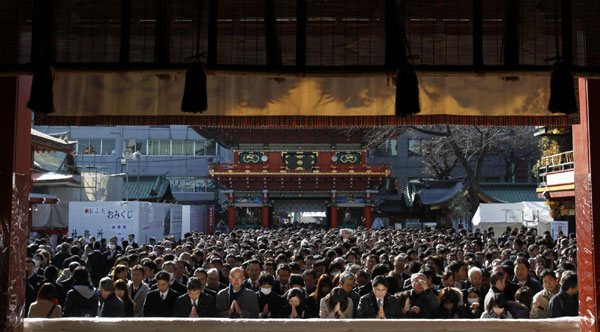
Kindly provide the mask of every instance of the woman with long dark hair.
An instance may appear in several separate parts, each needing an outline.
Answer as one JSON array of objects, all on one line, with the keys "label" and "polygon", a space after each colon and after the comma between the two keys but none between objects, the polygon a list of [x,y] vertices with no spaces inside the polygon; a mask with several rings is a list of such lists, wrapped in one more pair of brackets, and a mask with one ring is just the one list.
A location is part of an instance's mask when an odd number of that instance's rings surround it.
[{"label": "woman with long dark hair", "polygon": [[308,306],[310,317],[319,317],[320,305],[320,301],[330,292],[333,287],[333,283],[331,277],[326,274],[322,274],[318,280],[316,289],[313,293],[309,295],[307,301],[306,305]]},{"label": "woman with long dark hair", "polygon": [[281,314],[281,318],[289,318],[296,319],[309,318],[306,313],[307,310],[303,293],[300,289],[292,288],[286,292],[285,296],[286,304],[282,307]]},{"label": "woman with long dark hair", "polygon": [[127,282],[119,278],[114,284],[115,288],[115,294],[118,298],[122,300],[124,305],[124,317],[134,317],[135,304],[129,293]]}]

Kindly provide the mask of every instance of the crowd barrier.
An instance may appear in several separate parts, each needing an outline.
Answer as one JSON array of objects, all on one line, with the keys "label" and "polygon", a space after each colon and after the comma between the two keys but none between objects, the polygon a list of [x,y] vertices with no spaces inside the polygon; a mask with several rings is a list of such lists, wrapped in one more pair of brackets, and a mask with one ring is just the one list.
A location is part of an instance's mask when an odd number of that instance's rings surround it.
[{"label": "crowd barrier", "polygon": [[24,319],[24,332],[110,332],[115,331],[124,332],[182,332],[199,331],[222,332],[321,332],[392,332],[467,332],[474,331],[498,332],[502,331],[519,332],[543,332],[547,331],[566,332],[581,332],[582,318],[578,317],[562,318],[537,320],[523,319],[495,320],[489,319],[483,320],[414,320],[410,319],[396,320],[368,320],[360,319],[340,320],[318,319],[295,320],[287,319],[247,319],[229,320],[216,318],[206,319],[170,318],[166,319],[150,318],[118,318],[72,318],[50,319]]}]

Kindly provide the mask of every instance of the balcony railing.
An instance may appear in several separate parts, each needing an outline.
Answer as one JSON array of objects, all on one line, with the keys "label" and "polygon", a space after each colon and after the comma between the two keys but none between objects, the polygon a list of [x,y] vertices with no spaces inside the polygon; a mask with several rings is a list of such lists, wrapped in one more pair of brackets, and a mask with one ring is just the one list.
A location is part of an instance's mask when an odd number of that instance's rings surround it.
[{"label": "balcony railing", "polygon": [[573,170],[574,168],[574,162],[573,151],[568,151],[561,153],[543,157],[538,161],[537,166],[537,179],[538,187],[546,187],[548,182],[547,181],[547,176],[550,174]]}]

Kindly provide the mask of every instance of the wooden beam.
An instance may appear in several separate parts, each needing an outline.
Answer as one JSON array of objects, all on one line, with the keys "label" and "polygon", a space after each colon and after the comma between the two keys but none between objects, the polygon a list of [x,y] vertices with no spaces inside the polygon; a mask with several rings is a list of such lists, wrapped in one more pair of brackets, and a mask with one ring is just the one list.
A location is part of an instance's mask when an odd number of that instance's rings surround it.
[{"label": "wooden beam", "polygon": [[214,69],[217,64],[217,41],[218,31],[217,27],[218,15],[218,0],[209,0],[208,35],[208,48],[207,67]]},{"label": "wooden beam", "polygon": [[519,8],[520,0],[505,0],[505,7],[503,33],[503,55],[504,65],[510,67],[518,66],[519,64],[520,43],[519,36],[518,20],[519,14]]},{"label": "wooden beam", "polygon": [[31,46],[31,62],[38,65],[45,64],[52,62],[55,58],[54,24],[55,17],[54,12],[54,0],[34,0],[33,7],[32,37]]},{"label": "wooden beam", "polygon": [[165,64],[170,63],[171,19],[168,0],[156,0],[156,18],[155,41],[155,54],[154,61],[158,64]]},{"label": "wooden beam", "polygon": [[264,16],[265,36],[266,54],[267,66],[273,68],[279,68],[282,64],[281,48],[279,42],[279,38],[276,27],[275,0],[264,0]]},{"label": "wooden beam", "polygon": [[472,29],[473,47],[473,67],[479,68],[483,66],[483,11],[482,0],[473,0],[473,25]]},{"label": "wooden beam", "polygon": [[[414,65],[415,69],[419,75],[434,76],[467,76],[492,75],[502,77],[513,76],[549,76],[551,69],[550,65],[520,65],[516,67],[494,66],[490,65],[477,68],[471,65],[458,66],[452,65]],[[188,67],[187,63],[171,63],[163,65],[151,63],[133,63],[123,64],[116,62],[112,63],[53,63],[54,72],[79,74],[90,73],[116,73],[121,74],[125,72],[131,73],[174,74],[183,74]],[[307,66],[305,72],[307,76],[322,77],[362,77],[389,76],[389,71],[384,65],[379,66]],[[277,69],[270,68],[266,66],[246,65],[227,65],[223,64],[213,67],[210,74],[223,75],[232,75],[296,77],[299,69],[295,66],[283,66]],[[30,64],[18,64],[4,65],[0,64],[0,76],[32,75],[34,67]],[[600,67],[573,66],[572,71],[576,77],[595,78],[600,78]]]},{"label": "wooden beam", "polygon": [[571,0],[561,0],[561,10],[562,32],[562,58],[565,63],[572,66],[573,58],[573,54],[572,31],[572,15]]},{"label": "wooden beam", "polygon": [[306,0],[297,0],[296,5],[296,66],[297,72],[304,73],[306,69],[306,45],[307,23],[307,7]]},{"label": "wooden beam", "polygon": [[131,29],[130,26],[131,18],[131,14],[132,0],[121,0],[121,16],[120,29],[121,27],[120,36],[120,44],[119,61],[121,64],[125,64],[129,62],[130,52]]}]

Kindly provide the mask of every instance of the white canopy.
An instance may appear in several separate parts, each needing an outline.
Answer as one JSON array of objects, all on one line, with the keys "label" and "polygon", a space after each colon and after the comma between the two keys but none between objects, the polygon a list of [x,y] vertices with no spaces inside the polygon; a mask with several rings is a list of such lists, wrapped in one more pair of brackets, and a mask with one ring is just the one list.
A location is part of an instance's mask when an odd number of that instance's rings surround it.
[{"label": "white canopy", "polygon": [[550,223],[554,220],[550,215],[550,209],[544,202],[532,201],[526,201],[517,203],[484,203],[480,204],[478,209],[473,217],[471,222],[474,228],[487,229],[492,226],[496,234],[502,233],[507,226],[516,227],[525,226],[531,228],[538,228],[538,232],[542,232],[550,229]]}]

